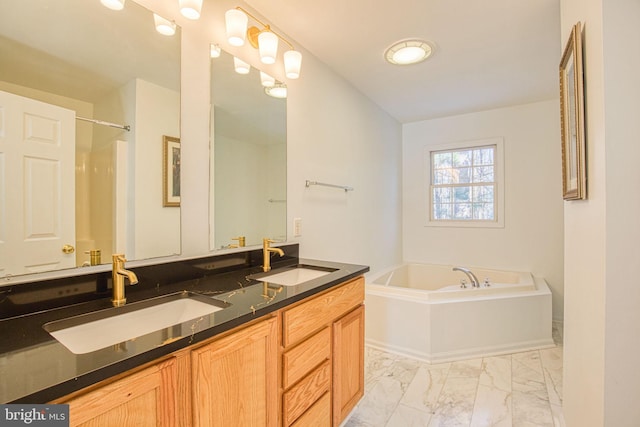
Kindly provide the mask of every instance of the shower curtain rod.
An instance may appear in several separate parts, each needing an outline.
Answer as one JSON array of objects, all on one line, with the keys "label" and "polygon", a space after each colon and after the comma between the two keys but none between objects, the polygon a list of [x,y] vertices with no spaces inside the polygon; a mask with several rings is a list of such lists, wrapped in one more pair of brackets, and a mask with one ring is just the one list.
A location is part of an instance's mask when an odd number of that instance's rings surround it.
[{"label": "shower curtain rod", "polygon": [[90,122],[96,124],[103,125],[115,128],[122,129],[126,131],[130,131],[130,126],[128,125],[122,125],[104,121],[95,119],[91,119],[78,116],[76,116],[77,121],[78,120]]}]

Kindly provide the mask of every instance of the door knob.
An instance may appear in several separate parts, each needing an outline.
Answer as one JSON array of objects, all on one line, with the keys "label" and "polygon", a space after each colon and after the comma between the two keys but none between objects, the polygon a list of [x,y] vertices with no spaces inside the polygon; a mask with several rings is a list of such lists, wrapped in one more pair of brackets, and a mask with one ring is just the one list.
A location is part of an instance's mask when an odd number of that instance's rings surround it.
[{"label": "door knob", "polygon": [[62,247],[62,252],[66,254],[71,254],[75,252],[75,250],[74,246],[66,244]]}]

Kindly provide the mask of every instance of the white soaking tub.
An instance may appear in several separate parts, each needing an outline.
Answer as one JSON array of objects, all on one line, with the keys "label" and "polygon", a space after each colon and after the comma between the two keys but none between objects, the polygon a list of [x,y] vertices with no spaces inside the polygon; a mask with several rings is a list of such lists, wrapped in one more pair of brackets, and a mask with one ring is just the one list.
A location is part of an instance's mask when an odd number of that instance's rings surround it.
[{"label": "white soaking tub", "polygon": [[[554,346],[552,335],[551,293],[545,280],[526,272],[515,272],[470,268],[480,283],[480,288],[472,287],[468,277],[463,272],[453,271],[453,265],[413,264],[404,264],[380,274],[366,283],[366,343],[373,347],[434,363],[545,348]],[[461,278],[467,281],[466,289],[460,286]],[[483,285],[487,278],[489,286]]]}]

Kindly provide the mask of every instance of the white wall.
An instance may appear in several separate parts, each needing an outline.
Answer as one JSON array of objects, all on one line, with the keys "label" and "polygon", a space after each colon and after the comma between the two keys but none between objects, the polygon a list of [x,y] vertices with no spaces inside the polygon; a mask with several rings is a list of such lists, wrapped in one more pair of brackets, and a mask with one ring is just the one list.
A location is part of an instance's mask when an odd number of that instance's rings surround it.
[{"label": "white wall", "polygon": [[563,0],[561,4],[562,38],[565,43],[575,22],[582,21],[584,28],[585,98],[588,169],[588,201],[565,203],[565,285],[564,414],[568,426],[609,426],[613,427],[636,426],[640,417],[640,406],[636,403],[640,392],[640,371],[637,366],[637,355],[640,350],[640,291],[635,276],[640,259],[637,243],[640,239],[640,196],[637,190],[640,174],[636,160],[640,154],[640,131],[638,99],[640,88],[637,78],[640,72],[640,60],[637,55],[640,37],[640,4],[635,0]]},{"label": "white wall", "polygon": [[640,287],[636,278],[637,270],[640,265],[640,210],[640,169],[637,161],[640,157],[640,108],[638,104],[640,97],[640,24],[640,2],[636,0],[606,0],[604,4],[605,29],[604,34],[604,61],[606,65],[605,82],[606,93],[605,102],[606,140],[607,207],[606,222],[607,229],[606,272],[607,286],[605,336],[605,425],[610,426],[625,426],[639,423],[640,417],[640,406],[637,401],[640,391],[640,370],[638,366],[638,355],[640,351]]},{"label": "white wall", "polygon": [[604,105],[601,0],[577,1],[562,1],[561,8],[561,33],[564,45],[568,39],[573,25],[580,19],[585,25],[584,51],[586,116],[588,191],[588,201],[565,202],[564,212],[565,224],[565,285],[564,364],[563,401],[565,418],[568,426],[604,426],[603,413],[604,373],[604,345],[605,253],[606,244],[605,211],[606,198],[604,168]]},{"label": "white wall", "polygon": [[[559,115],[559,100],[548,101],[406,124],[403,129],[403,253],[405,261],[463,265],[531,272],[546,279],[553,293],[553,317],[560,320],[563,316],[563,269],[561,161]],[[425,226],[428,215],[424,155],[425,147],[455,142],[478,140],[502,136],[504,142],[505,180],[505,228],[470,228]]]},{"label": "white wall", "polygon": [[[303,60],[304,80],[289,83],[291,88],[288,102],[287,201],[288,232],[292,235],[293,218],[302,218],[302,237],[293,239],[301,243],[301,255],[305,257],[366,264],[374,271],[401,262],[401,126],[392,118],[313,58],[308,54]],[[307,180],[354,187],[352,192],[320,186],[304,187]]]},{"label": "white wall", "polygon": [[220,226],[215,227],[215,240],[218,248],[231,244],[238,244],[231,239],[238,236],[245,236],[248,245],[260,244],[263,237],[270,237],[262,234],[266,228],[267,212],[268,203],[266,194],[269,166],[265,161],[269,149],[268,145],[260,145],[220,136],[216,142],[216,156],[215,171],[216,181],[229,183],[233,178],[233,185],[219,185],[215,193],[215,224]]},{"label": "white wall", "polygon": [[[256,50],[248,46],[233,48],[225,41],[224,12],[239,5],[251,10],[245,3],[226,0],[205,3],[201,20],[190,21],[182,17],[174,0],[140,0],[139,3],[182,25],[181,126],[182,159],[183,163],[181,213],[182,254],[187,256],[207,253],[209,246],[208,220],[209,136],[209,43],[220,43],[222,48],[284,81],[289,85],[287,112],[288,149],[287,154],[287,227],[290,235],[293,217],[302,217],[302,237],[289,240],[301,242],[301,256],[307,257],[366,264],[376,269],[398,263],[400,259],[401,184],[400,179],[401,155],[401,125],[299,46],[303,53],[302,76],[297,80],[285,80],[281,62],[269,67],[261,64]],[[347,194],[339,190],[316,187],[305,190],[304,179],[354,186],[355,191]]]},{"label": "white wall", "polygon": [[132,128],[133,148],[136,152],[131,160],[136,165],[134,173],[135,197],[134,201],[135,219],[133,233],[135,237],[135,250],[129,251],[131,259],[142,259],[163,256],[170,254],[180,254],[180,209],[176,207],[166,207],[162,206],[163,194],[163,136],[180,137],[179,110],[179,94],[173,91],[137,78],[135,84],[135,124]]}]

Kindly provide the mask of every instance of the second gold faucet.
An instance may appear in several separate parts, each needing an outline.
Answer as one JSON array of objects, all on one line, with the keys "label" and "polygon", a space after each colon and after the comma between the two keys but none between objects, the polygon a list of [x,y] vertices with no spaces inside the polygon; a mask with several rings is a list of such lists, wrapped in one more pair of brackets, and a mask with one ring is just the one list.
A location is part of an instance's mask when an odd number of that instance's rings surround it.
[{"label": "second gold faucet", "polygon": [[112,264],[113,294],[112,303],[115,308],[126,304],[124,278],[127,277],[131,285],[138,283],[138,279],[135,273],[124,268],[124,265],[126,261],[124,254],[112,254]]},{"label": "second gold faucet", "polygon": [[267,272],[271,270],[270,258],[272,252],[278,253],[280,257],[284,256],[283,249],[270,247],[270,243],[274,243],[275,241],[264,237],[263,242],[263,272]]}]

